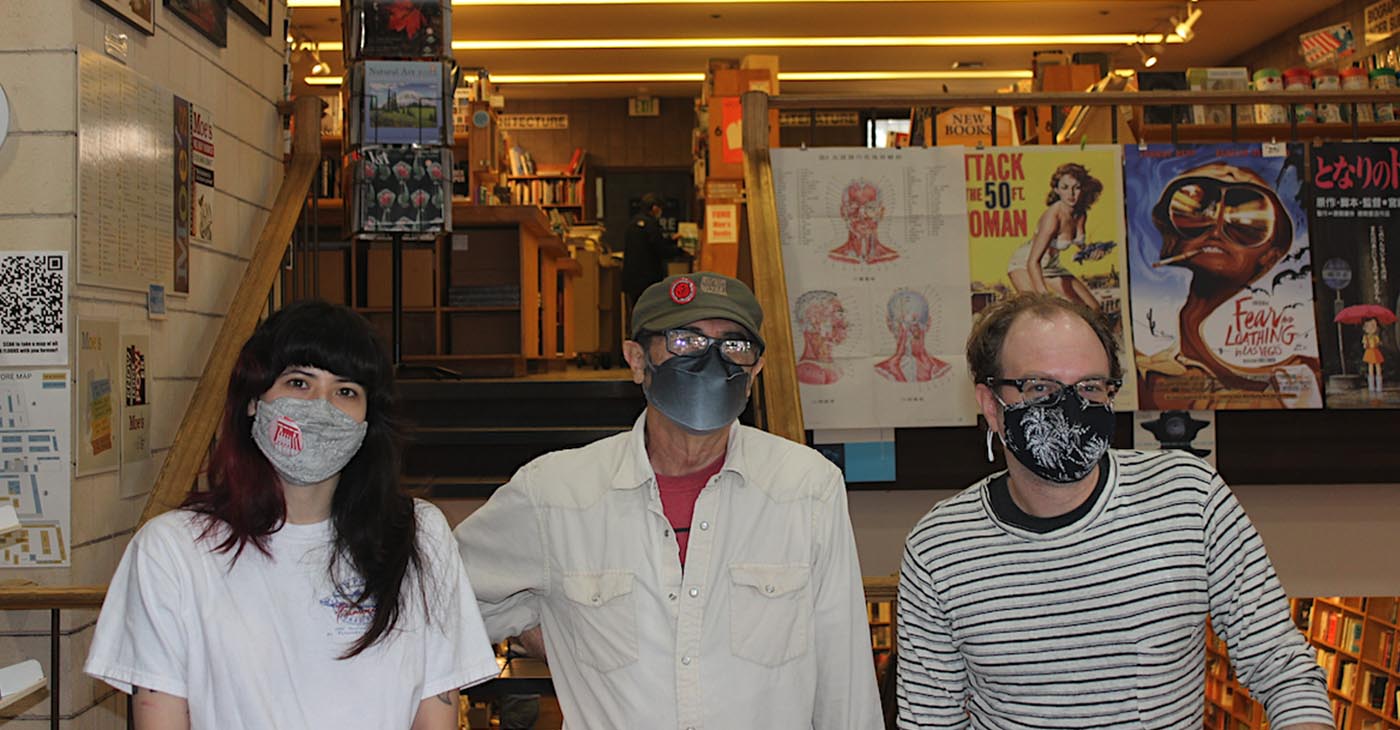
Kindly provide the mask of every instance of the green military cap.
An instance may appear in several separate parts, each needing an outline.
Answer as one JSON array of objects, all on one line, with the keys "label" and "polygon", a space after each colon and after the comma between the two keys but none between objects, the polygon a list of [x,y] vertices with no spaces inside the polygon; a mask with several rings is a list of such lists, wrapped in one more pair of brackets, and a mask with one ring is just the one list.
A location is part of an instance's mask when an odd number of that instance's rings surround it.
[{"label": "green military cap", "polygon": [[641,332],[658,332],[692,323],[701,320],[719,318],[733,321],[744,327],[760,345],[764,345],[760,332],[763,316],[763,312],[752,290],[740,280],[712,272],[696,272],[671,276],[647,288],[638,299],[632,311],[631,336],[635,339]]}]

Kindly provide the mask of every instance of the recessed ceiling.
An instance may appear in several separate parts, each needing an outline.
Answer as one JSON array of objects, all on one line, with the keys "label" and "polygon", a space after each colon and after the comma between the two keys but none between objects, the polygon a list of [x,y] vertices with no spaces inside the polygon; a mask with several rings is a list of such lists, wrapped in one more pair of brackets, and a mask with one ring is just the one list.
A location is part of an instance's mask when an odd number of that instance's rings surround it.
[{"label": "recessed ceiling", "polygon": [[[1187,0],[1064,0],[1057,2],[1014,0],[829,0],[812,2],[480,4],[453,7],[454,41],[569,39],[976,36],[1064,36],[1171,33],[1171,18],[1184,16]],[[454,56],[461,67],[485,69],[493,76],[540,74],[701,73],[711,58],[737,58],[747,54],[778,55],[782,72],[879,71],[951,71],[956,63],[981,63],[980,71],[1029,70],[1035,51],[1108,53],[1115,66],[1137,68],[1141,62],[1137,51],[1128,45],[1049,42],[1024,45],[784,47],[546,50],[457,50]],[[1219,65],[1337,4],[1339,0],[1207,0],[1195,4],[1204,11],[1188,43],[1169,45],[1155,70],[1179,70],[1192,66]],[[1010,84],[1007,79],[964,80],[819,81],[783,82],[782,93],[860,96],[925,94],[947,87],[952,92],[990,92]],[[697,96],[700,84],[693,82],[508,84],[498,87],[508,98],[586,98],[632,96]],[[297,41],[340,42],[339,7],[297,7],[293,0],[292,32]],[[293,54],[297,93],[321,93],[302,83],[315,61],[309,53]],[[344,69],[338,50],[320,53],[338,76]]]}]

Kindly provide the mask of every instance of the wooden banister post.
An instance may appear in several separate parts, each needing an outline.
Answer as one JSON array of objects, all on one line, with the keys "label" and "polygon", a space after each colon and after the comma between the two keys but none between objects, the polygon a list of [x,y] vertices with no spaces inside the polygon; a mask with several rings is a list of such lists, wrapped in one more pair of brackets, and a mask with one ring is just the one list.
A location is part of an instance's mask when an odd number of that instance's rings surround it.
[{"label": "wooden banister post", "polygon": [[746,194],[746,211],[755,293],[765,313],[763,336],[767,347],[763,372],[763,402],[769,432],[803,444],[805,439],[798,385],[791,323],[788,313],[788,298],[781,252],[775,194],[769,147],[769,113],[768,94],[751,90],[742,95],[744,167]]},{"label": "wooden banister post", "polygon": [[141,516],[140,524],[183,503],[201,467],[221,417],[229,378],[240,349],[255,328],[279,269],[321,159],[320,120],[324,102],[314,96],[295,99],[293,117],[295,134],[291,159],[269,215],[218,334],[187,409]]}]

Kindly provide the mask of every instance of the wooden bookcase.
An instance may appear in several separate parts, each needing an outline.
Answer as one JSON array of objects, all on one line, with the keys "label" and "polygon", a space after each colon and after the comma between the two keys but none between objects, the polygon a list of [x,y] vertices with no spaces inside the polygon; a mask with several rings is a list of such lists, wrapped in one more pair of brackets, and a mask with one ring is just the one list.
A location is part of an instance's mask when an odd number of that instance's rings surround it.
[{"label": "wooden bookcase", "polygon": [[[1400,716],[1396,709],[1400,699],[1400,597],[1341,598],[1327,597],[1291,600],[1293,619],[1307,638],[1325,672],[1337,730],[1400,730]],[[1238,682],[1229,666],[1223,642],[1209,632],[1207,643],[1205,730],[1250,730],[1269,727],[1262,708]]]},{"label": "wooden bookcase", "polygon": [[576,173],[545,171],[532,175],[511,175],[507,177],[512,203],[516,205],[535,205],[547,211],[557,211],[570,223],[591,223],[593,210],[590,180],[585,160]]}]

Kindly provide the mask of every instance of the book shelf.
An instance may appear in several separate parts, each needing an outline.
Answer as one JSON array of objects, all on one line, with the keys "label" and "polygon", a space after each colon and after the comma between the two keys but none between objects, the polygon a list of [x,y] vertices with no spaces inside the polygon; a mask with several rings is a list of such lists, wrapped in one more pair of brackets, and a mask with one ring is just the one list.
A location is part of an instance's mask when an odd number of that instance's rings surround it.
[{"label": "book shelf", "polygon": [[532,160],[528,165],[530,172],[514,173],[506,177],[513,205],[537,205],[549,212],[557,211],[569,225],[592,222],[592,187],[587,164],[587,154],[577,148],[571,161],[564,165],[535,168]]},{"label": "book shelf", "polygon": [[[1292,618],[1315,651],[1318,663],[1323,666],[1337,730],[1400,730],[1400,637],[1400,597],[1322,597],[1291,600]],[[1210,730],[1251,730],[1269,727],[1261,705],[1240,685],[1229,666],[1223,641],[1208,631],[1207,650],[1205,729]]]}]

